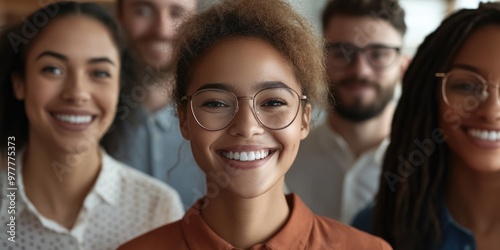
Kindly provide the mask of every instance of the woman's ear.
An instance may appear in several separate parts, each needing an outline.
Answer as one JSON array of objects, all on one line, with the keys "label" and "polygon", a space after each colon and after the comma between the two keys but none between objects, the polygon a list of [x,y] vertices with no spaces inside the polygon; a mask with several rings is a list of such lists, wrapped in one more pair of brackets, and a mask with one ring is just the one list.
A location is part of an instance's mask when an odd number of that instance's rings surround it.
[{"label": "woman's ear", "polygon": [[19,73],[15,73],[11,75],[11,79],[13,86],[13,91],[16,98],[21,101],[25,99],[25,83],[23,78]]},{"label": "woman's ear", "polygon": [[308,103],[304,106],[303,111],[301,119],[302,120],[301,129],[301,139],[305,139],[307,136],[309,132],[310,128],[311,117],[312,107],[310,103]]},{"label": "woman's ear", "polygon": [[187,140],[189,141],[189,131],[187,119],[187,115],[186,107],[180,106],[177,107],[177,112],[179,120],[179,124],[182,136]]}]

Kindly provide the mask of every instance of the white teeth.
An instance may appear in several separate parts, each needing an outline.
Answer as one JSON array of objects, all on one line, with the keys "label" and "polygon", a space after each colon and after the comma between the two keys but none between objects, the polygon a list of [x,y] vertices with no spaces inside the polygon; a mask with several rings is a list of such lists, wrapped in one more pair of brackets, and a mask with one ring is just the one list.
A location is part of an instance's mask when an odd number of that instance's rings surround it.
[{"label": "white teeth", "polygon": [[223,156],[229,159],[243,161],[251,161],[263,159],[269,155],[269,150],[259,150],[259,151],[239,152],[232,152],[234,151],[227,152],[223,152]]},{"label": "white teeth", "polygon": [[252,161],[256,159],[255,153],[252,151],[248,153],[248,161]]},{"label": "white teeth", "polygon": [[246,161],[250,160],[248,158],[248,156],[246,152],[242,152],[241,154],[240,152],[240,159],[238,160],[242,161]]},{"label": "white teeth", "polygon": [[92,116],[90,115],[70,115],[56,114],[55,116],[58,120],[69,123],[76,124],[85,124],[91,122],[92,118]]},{"label": "white teeth", "polygon": [[491,131],[475,129],[469,129],[468,132],[468,134],[474,137],[479,139],[491,141],[495,141],[500,140],[500,131]]}]

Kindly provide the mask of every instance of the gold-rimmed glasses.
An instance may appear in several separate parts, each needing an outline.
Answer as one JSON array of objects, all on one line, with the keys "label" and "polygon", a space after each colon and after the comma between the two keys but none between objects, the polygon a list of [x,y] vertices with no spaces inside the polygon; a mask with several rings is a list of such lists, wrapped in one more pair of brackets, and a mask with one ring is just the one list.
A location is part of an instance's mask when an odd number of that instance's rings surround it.
[{"label": "gold-rimmed glasses", "polygon": [[239,109],[239,100],[252,100],[252,111],[257,120],[265,127],[274,130],[279,130],[288,127],[295,119],[301,106],[301,102],[307,100],[306,95],[300,95],[291,88],[283,87],[261,89],[253,96],[237,96],[229,91],[218,89],[204,89],[196,91],[193,95],[181,97],[181,101],[189,101],[192,114],[199,125],[203,128],[210,131],[217,131],[226,128],[233,120]]},{"label": "gold-rimmed glasses", "polygon": [[[497,88],[498,83],[488,81],[482,76],[469,70],[461,69],[455,69],[445,73],[436,73],[436,77],[442,78],[442,84],[441,89],[442,97],[447,105],[452,108],[458,105],[463,106],[465,105],[475,107],[480,103],[486,101],[493,92],[489,91],[489,87]],[[500,105],[499,95],[497,89],[497,101]]]}]

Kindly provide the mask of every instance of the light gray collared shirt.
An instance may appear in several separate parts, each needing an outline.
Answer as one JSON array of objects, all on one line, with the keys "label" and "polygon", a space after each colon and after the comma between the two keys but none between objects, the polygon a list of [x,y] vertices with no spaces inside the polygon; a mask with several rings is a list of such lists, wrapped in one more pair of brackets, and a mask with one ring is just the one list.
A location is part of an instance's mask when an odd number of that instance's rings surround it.
[{"label": "light gray collared shirt", "polygon": [[361,154],[357,159],[346,141],[338,134],[330,128],[326,120],[323,124],[312,130],[307,138],[301,142],[298,154],[291,168],[286,175],[285,182],[288,190],[299,195],[314,213],[332,218],[345,223],[350,223],[357,212],[366,206],[373,198],[378,188],[382,162],[389,140],[385,140],[378,146]]}]

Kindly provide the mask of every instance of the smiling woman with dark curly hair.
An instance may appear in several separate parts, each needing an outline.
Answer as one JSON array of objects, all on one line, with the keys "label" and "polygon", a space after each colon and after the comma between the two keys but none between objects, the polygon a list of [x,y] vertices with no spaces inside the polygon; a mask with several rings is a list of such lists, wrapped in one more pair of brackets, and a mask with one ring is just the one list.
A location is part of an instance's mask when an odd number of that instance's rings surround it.
[{"label": "smiling woman with dark curly hair", "polygon": [[313,105],[324,105],[327,101],[327,83],[325,79],[324,56],[321,42],[313,33],[310,27],[286,2],[279,0],[227,0],[190,20],[180,30],[177,45],[177,75],[174,93],[182,134],[190,142],[194,157],[207,178],[207,195],[196,203],[186,214],[183,219],[150,232],[124,245],[121,249],[324,249],[333,248],[339,249],[390,249],[386,242],[330,219],[314,215],[297,196],[284,194],[284,177],[294,161],[301,140],[306,137],[310,128],[311,112]]}]

